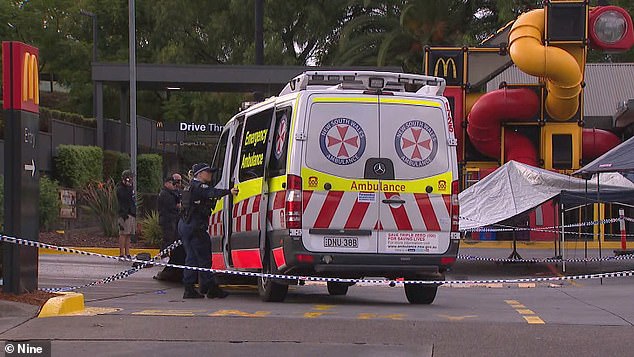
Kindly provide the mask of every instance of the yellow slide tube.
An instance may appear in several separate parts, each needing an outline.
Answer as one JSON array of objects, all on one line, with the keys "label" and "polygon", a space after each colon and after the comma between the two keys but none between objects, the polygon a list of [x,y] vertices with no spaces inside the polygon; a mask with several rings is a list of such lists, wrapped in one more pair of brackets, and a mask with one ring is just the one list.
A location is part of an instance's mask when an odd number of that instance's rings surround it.
[{"label": "yellow slide tube", "polygon": [[512,26],[509,36],[509,52],[512,60],[520,70],[528,74],[546,79],[546,88],[548,92],[545,105],[547,113],[556,120],[567,120],[574,116],[579,107],[579,95],[581,91],[582,73],[578,63],[570,53],[560,48],[551,46],[545,46],[542,41],[545,26],[544,9],[536,9],[521,15]]}]

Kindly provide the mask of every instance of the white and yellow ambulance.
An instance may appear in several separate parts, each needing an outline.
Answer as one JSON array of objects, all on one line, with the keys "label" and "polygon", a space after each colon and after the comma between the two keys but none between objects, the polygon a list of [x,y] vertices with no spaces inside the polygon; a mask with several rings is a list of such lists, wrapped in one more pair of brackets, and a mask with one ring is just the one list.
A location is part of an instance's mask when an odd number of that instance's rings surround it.
[{"label": "white and yellow ambulance", "polygon": [[[381,277],[411,280],[443,280],[445,271],[455,262],[459,244],[458,221],[458,174],[455,137],[449,102],[442,95],[445,85],[444,79],[412,74],[363,71],[310,71],[293,78],[279,95],[252,106],[234,116],[225,126],[211,164],[220,169],[214,180],[216,188],[239,187],[239,196],[226,197],[217,203],[210,219],[209,232],[212,239],[213,267],[217,269],[346,278]],[[260,294],[264,301],[283,301],[289,285],[298,281],[260,278],[258,284]],[[405,284],[405,293],[410,303],[429,304],[435,299],[437,285],[421,284]],[[330,295],[345,295],[350,284],[340,282],[327,282]]]}]

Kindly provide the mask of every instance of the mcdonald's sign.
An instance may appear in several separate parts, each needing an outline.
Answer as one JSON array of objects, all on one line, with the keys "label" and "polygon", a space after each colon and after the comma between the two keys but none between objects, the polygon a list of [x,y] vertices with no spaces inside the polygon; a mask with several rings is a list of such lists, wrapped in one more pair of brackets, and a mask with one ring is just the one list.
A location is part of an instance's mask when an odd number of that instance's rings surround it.
[{"label": "mcdonald's sign", "polygon": [[[457,73],[456,64],[453,58],[441,58],[443,57],[437,59],[434,69],[434,76],[438,76],[446,78],[457,79]],[[442,69],[442,75],[439,71],[439,69]],[[448,72],[451,68],[452,72]],[[449,76],[451,73],[451,77]]]},{"label": "mcdonald's sign", "polygon": [[3,74],[3,109],[23,110],[35,113],[39,113],[39,92],[38,49],[20,42],[2,42]]},{"label": "mcdonald's sign", "polygon": [[462,86],[464,78],[463,67],[464,69],[464,51],[462,48],[458,49],[448,48],[432,48],[434,47],[426,49],[425,64],[425,74],[445,78],[448,86]]}]

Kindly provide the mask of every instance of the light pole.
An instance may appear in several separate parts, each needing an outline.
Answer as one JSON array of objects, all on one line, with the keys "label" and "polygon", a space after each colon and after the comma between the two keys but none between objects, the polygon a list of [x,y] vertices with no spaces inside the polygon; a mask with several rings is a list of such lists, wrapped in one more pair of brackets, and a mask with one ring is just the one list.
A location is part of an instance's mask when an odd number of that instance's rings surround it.
[{"label": "light pole", "polygon": [[[97,122],[97,146],[103,148],[103,125],[102,110],[98,110],[102,105],[101,97],[102,93],[101,82],[99,85],[93,80],[93,105],[92,109],[93,115]],[[92,50],[92,63],[95,64],[98,60],[98,36],[97,17],[95,13],[80,8],[80,14],[87,17],[90,17],[92,21],[93,49]]]}]

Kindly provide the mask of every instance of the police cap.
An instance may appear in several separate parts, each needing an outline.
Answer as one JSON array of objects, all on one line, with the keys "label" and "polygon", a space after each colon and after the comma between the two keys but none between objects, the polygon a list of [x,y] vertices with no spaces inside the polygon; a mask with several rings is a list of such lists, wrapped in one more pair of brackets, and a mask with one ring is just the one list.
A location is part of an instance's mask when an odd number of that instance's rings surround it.
[{"label": "police cap", "polygon": [[204,163],[197,163],[192,166],[192,175],[195,176],[201,172],[205,171],[212,172],[216,171],[216,169],[209,166],[208,164]]}]

